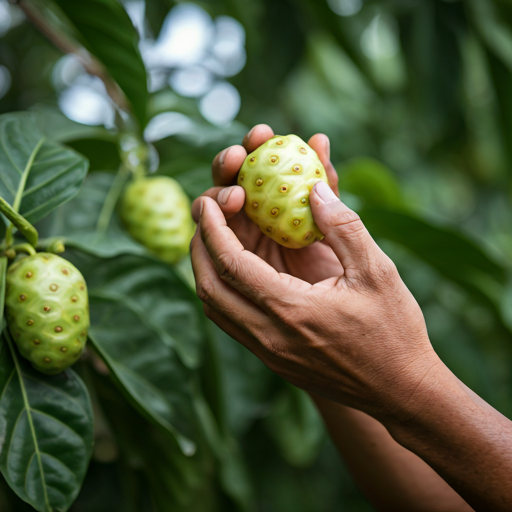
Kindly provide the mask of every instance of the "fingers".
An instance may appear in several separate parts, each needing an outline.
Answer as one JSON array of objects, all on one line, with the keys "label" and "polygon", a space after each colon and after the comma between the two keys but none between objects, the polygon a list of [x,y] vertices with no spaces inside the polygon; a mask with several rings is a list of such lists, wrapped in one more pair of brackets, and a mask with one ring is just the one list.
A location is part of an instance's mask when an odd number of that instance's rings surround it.
[{"label": "fingers", "polygon": [[199,234],[196,232],[191,244],[191,258],[196,284],[196,290],[199,298],[206,306],[208,312],[208,308],[213,309],[231,320],[231,322],[246,333],[255,333],[259,327],[263,327],[268,323],[268,319],[261,309],[226,283],[220,278]]},{"label": "fingers", "polygon": [[220,186],[233,185],[236,181],[236,177],[248,153],[253,151],[262,144],[274,136],[272,129],[267,125],[257,125],[246,135],[243,142],[243,146],[235,145],[227,148],[218,154],[214,159],[212,166],[213,181],[215,185]]},{"label": "fingers", "polygon": [[304,293],[312,286],[287,274],[281,274],[253,253],[245,250],[240,242],[233,232],[226,224],[226,220],[218,205],[209,198],[202,198],[202,212],[200,218],[200,232],[206,248],[220,277],[266,312],[273,313],[278,303],[290,303],[294,301],[296,294]]},{"label": "fingers", "polygon": [[235,145],[225,149],[215,157],[212,166],[213,183],[218,186],[225,186],[234,184],[238,173],[247,155],[247,153],[243,146]]},{"label": "fingers", "polygon": [[387,258],[374,241],[357,214],[344,205],[325,182],[317,182],[310,194],[310,204],[315,221],[325,237],[325,240],[335,253],[344,268],[347,277],[368,272],[383,256]]},{"label": "fingers", "polygon": [[221,329],[230,336],[261,359],[263,359],[264,350],[262,346],[255,337],[236,325],[230,320],[216,310],[205,304],[203,308],[206,316],[216,324]]},{"label": "fingers", "polygon": [[330,145],[329,138],[323,134],[316,134],[309,139],[308,143],[315,151],[319,157],[326,171],[330,186],[335,193],[339,196],[338,185],[338,176],[336,171],[330,160]]},{"label": "fingers", "polygon": [[201,197],[209,197],[216,200],[225,216],[228,219],[234,216],[243,208],[245,199],[245,192],[240,186],[234,186],[230,187],[214,187],[203,193],[203,195],[195,200],[192,205],[192,215],[196,223],[199,222],[201,202]]},{"label": "fingers", "polygon": [[247,153],[251,153],[268,140],[272,138],[274,134],[273,130],[268,125],[264,124],[259,124],[252,128],[250,132],[244,137],[243,144],[244,147],[247,151]]}]

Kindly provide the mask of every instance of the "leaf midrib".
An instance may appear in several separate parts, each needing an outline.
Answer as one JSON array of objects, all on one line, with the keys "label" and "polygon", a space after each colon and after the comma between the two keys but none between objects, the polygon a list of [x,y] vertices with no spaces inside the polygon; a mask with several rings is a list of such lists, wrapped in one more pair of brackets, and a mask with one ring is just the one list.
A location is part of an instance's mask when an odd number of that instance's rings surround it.
[{"label": "leaf midrib", "polygon": [[38,443],[30,407],[22,373],[17,356],[13,348],[9,334],[6,337],[8,343],[18,376],[20,387],[22,394],[24,406],[27,413],[27,417],[34,444],[35,450],[42,482],[45,506],[46,506],[47,510],[51,511],[51,505],[50,505],[46,487],[46,483],[44,469],[42,463],[41,454]]}]

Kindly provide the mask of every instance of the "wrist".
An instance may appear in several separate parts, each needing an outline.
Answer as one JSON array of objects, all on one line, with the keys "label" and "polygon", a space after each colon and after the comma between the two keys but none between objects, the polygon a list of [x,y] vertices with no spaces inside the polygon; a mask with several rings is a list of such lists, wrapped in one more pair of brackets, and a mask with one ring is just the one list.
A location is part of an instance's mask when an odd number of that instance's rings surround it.
[{"label": "wrist", "polygon": [[459,397],[463,390],[460,382],[453,373],[449,370],[436,353],[432,349],[432,352],[418,359],[418,362],[409,367],[409,378],[397,380],[400,386],[392,402],[385,412],[375,417],[391,432],[395,432],[398,436],[403,430],[404,434],[411,432],[411,428],[419,428],[437,415],[439,408],[446,407],[447,403]]},{"label": "wrist", "polygon": [[453,437],[461,432],[461,425],[471,423],[470,416],[476,405],[473,395],[436,355],[437,359],[418,382],[408,397],[400,403],[393,414],[380,418],[381,422],[398,443],[416,453],[431,445],[434,437],[439,445],[445,442],[453,444]]}]

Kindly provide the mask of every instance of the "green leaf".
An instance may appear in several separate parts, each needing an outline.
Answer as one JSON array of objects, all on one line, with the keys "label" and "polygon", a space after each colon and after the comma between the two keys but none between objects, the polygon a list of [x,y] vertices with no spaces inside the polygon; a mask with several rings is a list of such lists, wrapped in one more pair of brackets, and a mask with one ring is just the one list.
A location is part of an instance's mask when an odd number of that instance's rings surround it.
[{"label": "green leaf", "polygon": [[350,193],[364,198],[365,204],[371,206],[380,206],[400,208],[404,206],[404,201],[400,185],[390,169],[377,160],[367,157],[359,157],[346,162],[341,166],[336,167],[340,175],[339,188],[341,191]]},{"label": "green leaf", "polygon": [[472,294],[476,295],[498,311],[506,277],[505,268],[493,260],[472,240],[456,230],[434,225],[412,215],[383,208],[364,208],[360,213],[362,219],[370,232],[374,235],[388,239],[407,248],[418,257],[433,267],[442,275],[461,286]]},{"label": "green leaf", "polygon": [[50,377],[33,370],[25,360],[19,356],[5,332],[0,344],[0,423],[2,427],[0,446],[0,469],[6,481],[19,497],[41,512],[67,511],[78,494],[87,469],[93,446],[93,417],[88,392],[76,373],[69,369],[59,375]]},{"label": "green leaf", "polygon": [[190,368],[197,368],[200,362],[203,339],[204,334],[199,309],[199,302],[195,294],[170,266],[146,257],[128,255],[110,259],[98,259],[75,252],[68,257],[82,272],[87,282],[91,294],[97,293],[122,298],[124,303],[137,312],[144,322],[167,346],[176,351],[185,365]]},{"label": "green leaf", "polygon": [[195,437],[195,419],[191,404],[190,373],[180,362],[172,348],[165,344],[147,323],[141,311],[130,303],[115,295],[100,294],[92,289],[90,293],[90,303],[91,319],[90,338],[97,351],[108,367],[114,380],[131,403],[144,416],[176,439],[185,454],[192,454],[195,450],[195,444],[189,439]]},{"label": "green leaf", "polygon": [[38,128],[36,113],[11,113],[0,116],[0,167],[2,171],[0,175],[0,195],[29,222],[34,223],[76,195],[86,175],[88,167],[87,161],[77,153],[58,144],[46,140]]},{"label": "green leaf", "polygon": [[147,250],[135,241],[125,232],[115,211],[108,225],[106,232],[98,233],[97,228],[98,220],[108,193],[115,179],[115,175],[97,172],[88,176],[76,198],[57,210],[42,226],[37,226],[40,232],[41,237],[50,237],[54,236],[63,237],[66,246],[77,248],[92,255],[103,257],[111,257],[123,254],[146,254]]},{"label": "green leaf", "polygon": [[128,15],[120,3],[116,0],[55,0],[59,6],[76,28],[85,47],[106,66],[110,74],[123,91],[132,106],[134,113],[142,128],[146,125],[146,107],[148,96],[146,71],[138,47],[138,34]]},{"label": "green leaf", "polygon": [[89,140],[108,142],[116,144],[118,137],[116,133],[108,130],[102,126],[96,126],[86,125],[73,121],[65,116],[61,111],[54,107],[49,107],[45,105],[37,105],[30,109],[37,114],[38,124],[41,131],[49,140],[62,143],[69,143],[70,141]]}]

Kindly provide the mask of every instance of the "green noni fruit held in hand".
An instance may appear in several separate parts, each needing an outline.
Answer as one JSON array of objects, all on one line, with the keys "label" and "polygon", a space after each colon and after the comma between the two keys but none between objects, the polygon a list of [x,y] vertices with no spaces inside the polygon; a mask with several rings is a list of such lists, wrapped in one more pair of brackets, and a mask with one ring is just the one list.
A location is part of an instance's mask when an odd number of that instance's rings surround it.
[{"label": "green noni fruit held in hand", "polygon": [[167,263],[174,264],[189,252],[189,245],[195,230],[195,225],[191,216],[189,199],[178,182],[171,178],[163,176],[136,179],[125,189],[120,208],[120,215],[123,222],[131,236]]},{"label": "green noni fruit held in hand", "polygon": [[263,233],[287,248],[302,248],[324,237],[314,222],[309,203],[309,194],[315,184],[322,180],[328,183],[326,172],[317,154],[312,148],[296,135],[275,136],[248,155],[238,175],[238,185],[242,186],[246,193],[245,211],[249,218],[259,226]]},{"label": "green noni fruit held in hand", "polygon": [[68,261],[54,254],[48,253],[39,253],[24,258],[10,266],[7,273],[7,283],[5,303],[7,324],[22,356],[29,360],[36,369],[46,374],[58,374],[76,362],[82,353],[86,343],[89,321],[88,295],[85,281],[79,270]]}]

